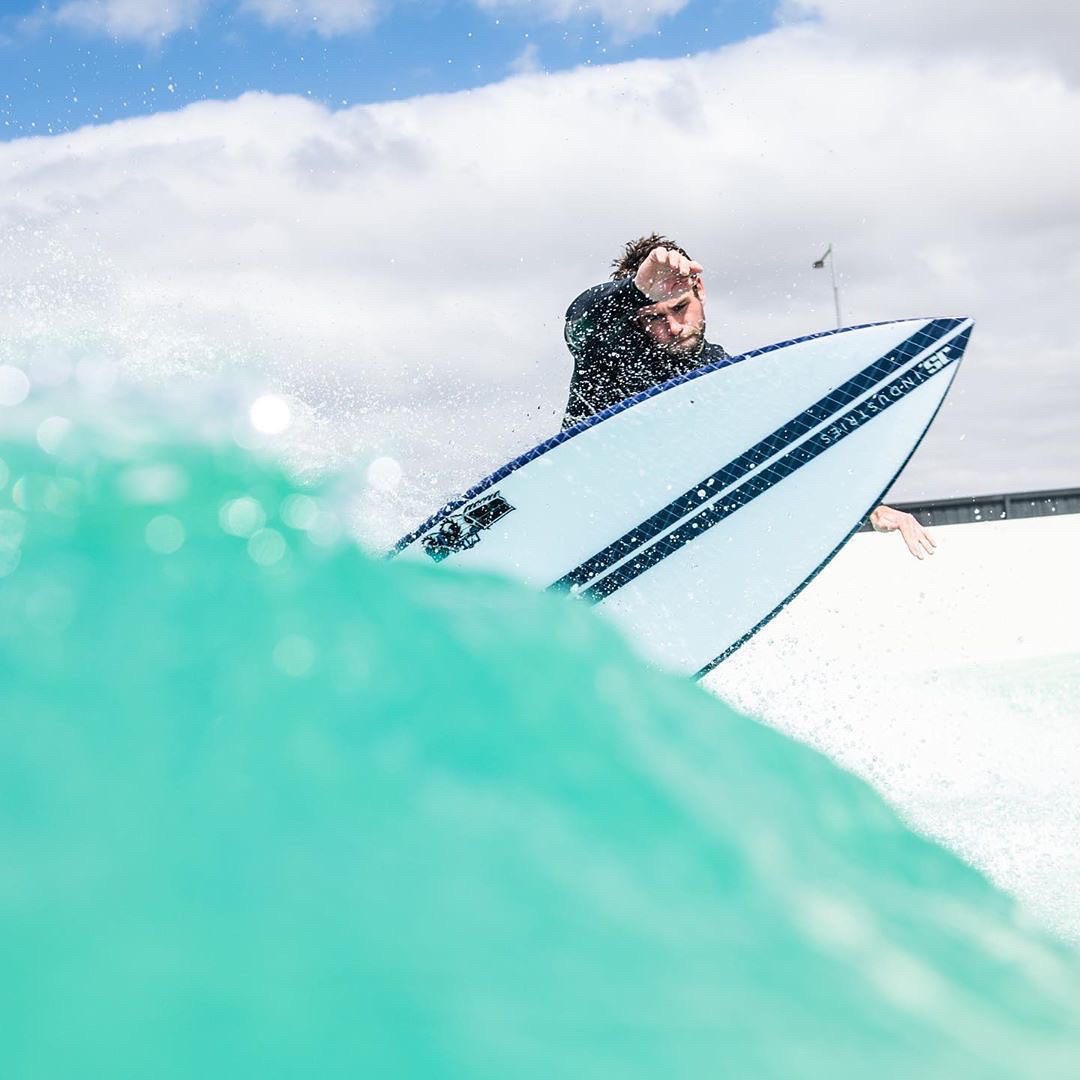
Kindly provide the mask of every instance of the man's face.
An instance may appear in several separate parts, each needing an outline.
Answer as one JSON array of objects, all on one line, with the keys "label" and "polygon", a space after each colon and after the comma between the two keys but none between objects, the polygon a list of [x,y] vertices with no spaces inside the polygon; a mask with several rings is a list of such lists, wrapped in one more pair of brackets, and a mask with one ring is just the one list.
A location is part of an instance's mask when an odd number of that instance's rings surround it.
[{"label": "man's face", "polygon": [[705,325],[703,288],[699,282],[695,287],[669,300],[643,308],[635,316],[636,323],[660,351],[673,356],[688,356],[696,354],[704,343]]}]

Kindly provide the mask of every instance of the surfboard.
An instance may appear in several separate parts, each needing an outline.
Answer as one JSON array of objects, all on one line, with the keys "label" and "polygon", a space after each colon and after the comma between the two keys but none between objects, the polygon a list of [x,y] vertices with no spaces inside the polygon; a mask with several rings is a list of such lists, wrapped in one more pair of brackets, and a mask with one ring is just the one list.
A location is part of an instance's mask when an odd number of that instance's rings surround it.
[{"label": "surfboard", "polygon": [[722,364],[705,366],[621,402],[540,444],[490,475],[400,540],[392,555],[514,577],[533,587],[565,592],[611,619],[653,664],[701,678],[770,620],[820,571],[879,503],[915,450],[945,398],[973,331],[970,318],[894,320],[824,332],[754,350]]}]

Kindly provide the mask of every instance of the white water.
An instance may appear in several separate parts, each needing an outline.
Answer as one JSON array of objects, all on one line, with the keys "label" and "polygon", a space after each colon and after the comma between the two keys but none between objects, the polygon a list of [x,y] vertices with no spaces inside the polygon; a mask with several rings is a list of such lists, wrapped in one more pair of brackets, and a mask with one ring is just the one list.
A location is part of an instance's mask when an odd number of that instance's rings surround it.
[{"label": "white water", "polygon": [[820,749],[869,780],[921,830],[949,845],[1019,899],[1034,917],[1064,936],[1080,940],[1080,577],[1074,568],[1080,549],[1080,515],[940,527],[933,531],[938,552],[924,563],[909,557],[898,537],[859,534],[791,606],[707,679],[709,689]]}]

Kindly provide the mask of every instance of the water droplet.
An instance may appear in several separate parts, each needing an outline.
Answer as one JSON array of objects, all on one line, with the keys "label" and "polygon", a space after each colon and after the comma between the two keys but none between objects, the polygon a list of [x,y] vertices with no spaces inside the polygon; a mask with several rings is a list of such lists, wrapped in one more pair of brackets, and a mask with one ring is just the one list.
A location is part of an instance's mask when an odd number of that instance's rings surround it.
[{"label": "water droplet", "polygon": [[159,515],[151,520],[146,527],[145,532],[146,544],[154,551],[159,554],[166,555],[173,554],[181,548],[185,540],[185,531],[181,522],[176,518],[170,515]]},{"label": "water droplet", "polygon": [[287,497],[281,504],[280,515],[285,524],[294,529],[303,531],[307,530],[313,526],[319,514],[319,504],[314,498],[301,494],[294,494]]},{"label": "water droplet", "polygon": [[402,467],[395,459],[388,457],[380,457],[371,462],[367,470],[367,480],[370,486],[380,491],[389,492],[396,488],[402,477]]},{"label": "water droplet", "polygon": [[252,535],[248,544],[248,552],[253,561],[264,567],[269,567],[278,563],[285,555],[288,549],[284,538],[277,530],[264,528],[259,530]]},{"label": "water droplet", "polygon": [[25,519],[22,514],[11,510],[0,510],[0,551],[17,549],[21,544],[25,530]]},{"label": "water droplet", "polygon": [[246,495],[224,503],[219,512],[219,521],[223,529],[230,534],[242,537],[250,537],[265,525],[266,515],[259,501]]},{"label": "water droplet", "polygon": [[30,388],[30,381],[24,372],[20,369],[10,365],[0,365],[0,406],[15,406],[23,402],[29,394]]},{"label": "water droplet", "polygon": [[36,438],[39,445],[45,452],[51,455],[55,455],[60,451],[72,428],[71,422],[64,417],[54,416],[42,421],[38,426],[36,433]]},{"label": "water droplet", "polygon": [[264,434],[275,435],[284,432],[291,424],[291,411],[288,402],[284,398],[277,395],[262,395],[252,404],[249,413],[251,424],[258,431]]}]

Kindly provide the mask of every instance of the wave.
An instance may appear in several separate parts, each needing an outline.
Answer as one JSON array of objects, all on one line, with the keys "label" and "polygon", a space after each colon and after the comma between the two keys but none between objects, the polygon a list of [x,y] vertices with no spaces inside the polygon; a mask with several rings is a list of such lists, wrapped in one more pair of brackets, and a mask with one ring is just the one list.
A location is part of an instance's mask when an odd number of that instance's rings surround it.
[{"label": "wave", "polygon": [[404,1077],[915,1076],[1072,1076],[1080,1043],[1080,966],[1071,951],[1022,924],[1011,901],[951,853],[910,831],[870,787],[809,748],[730,709],[692,684],[649,670],[590,610],[493,579],[369,558],[346,540],[332,500],[234,445],[95,438],[75,420],[0,445],[0,664],[4,688],[0,748],[4,870],[0,901],[5,1056],[19,1076],[364,1075]]}]

